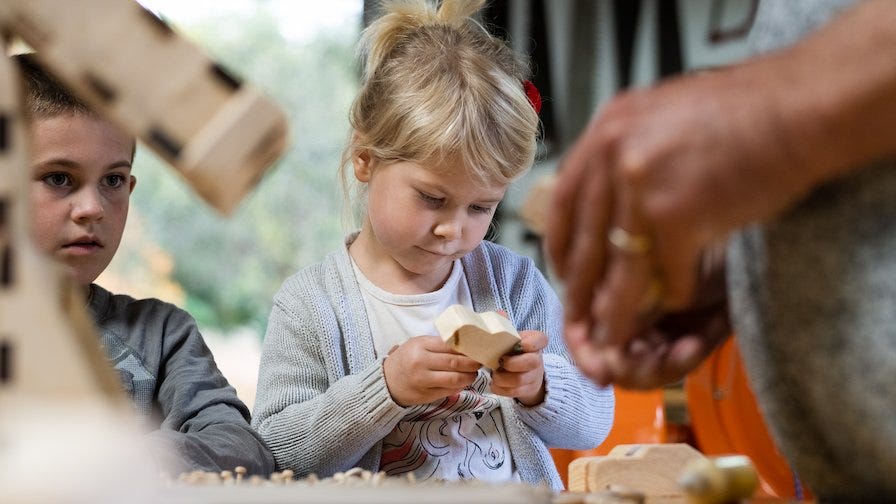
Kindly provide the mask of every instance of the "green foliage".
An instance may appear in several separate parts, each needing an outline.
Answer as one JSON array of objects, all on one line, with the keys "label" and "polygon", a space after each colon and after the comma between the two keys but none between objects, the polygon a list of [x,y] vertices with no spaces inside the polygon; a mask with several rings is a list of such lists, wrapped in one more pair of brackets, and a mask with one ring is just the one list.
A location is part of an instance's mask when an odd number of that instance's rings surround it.
[{"label": "green foliage", "polygon": [[185,306],[202,326],[223,330],[251,326],[261,331],[265,325],[274,293],[286,277],[323,256],[340,245],[344,232],[340,221],[341,201],[337,175],[340,155],[348,133],[347,112],[358,84],[352,55],[359,27],[352,26],[319,36],[308,43],[283,38],[273,14],[261,5],[250,16],[212,18],[187,30],[186,34],[237,75],[256,85],[281,105],[290,119],[292,147],[229,218],[222,217],[201,201],[187,184],[144,146],[139,149],[134,172],[139,180],[132,201],[132,212],[138,214],[148,235],[140,240],[156,243],[174,258],[173,280],[186,292]]}]

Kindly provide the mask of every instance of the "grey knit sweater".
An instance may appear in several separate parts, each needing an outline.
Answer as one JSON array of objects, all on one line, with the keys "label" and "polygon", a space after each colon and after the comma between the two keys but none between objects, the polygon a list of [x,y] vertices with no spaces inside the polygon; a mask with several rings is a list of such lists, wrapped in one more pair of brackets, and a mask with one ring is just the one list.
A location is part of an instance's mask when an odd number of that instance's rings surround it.
[{"label": "grey knit sweater", "polygon": [[[323,477],[354,467],[377,470],[380,460],[383,439],[403,417],[407,410],[393,401],[386,387],[381,361],[375,355],[368,319],[346,246],[287,279],[276,296],[263,347],[253,424],[269,445],[280,469],[293,469],[298,476],[313,473]],[[531,260],[486,241],[462,259],[475,311],[505,310],[517,328],[542,330],[551,340],[544,354],[547,394],[543,405],[527,408],[507,398],[499,398],[514,464],[523,481],[563,488],[547,446],[589,450],[602,442],[610,430],[614,412],[614,395],[611,388],[598,388],[580,374],[570,359],[562,339],[562,309],[556,296]]]},{"label": "grey knit sweater", "polygon": [[[732,240],[729,250],[729,283],[732,317],[752,385],[776,441],[803,480],[823,500],[890,502],[896,497],[896,367],[896,167],[888,161],[820,187],[790,211],[771,222],[746,229]],[[793,43],[852,2],[845,0],[764,0],[751,38],[757,50],[764,51]]]}]

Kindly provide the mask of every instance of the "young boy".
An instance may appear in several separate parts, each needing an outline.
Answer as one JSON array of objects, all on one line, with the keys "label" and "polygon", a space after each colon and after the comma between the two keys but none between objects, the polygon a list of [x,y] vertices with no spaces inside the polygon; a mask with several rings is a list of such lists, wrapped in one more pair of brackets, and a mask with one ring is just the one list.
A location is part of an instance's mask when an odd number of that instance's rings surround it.
[{"label": "young boy", "polygon": [[32,175],[30,186],[32,237],[38,247],[63,265],[87,295],[89,311],[98,328],[101,344],[115,367],[138,416],[147,429],[148,445],[160,469],[175,475],[188,470],[222,471],[244,465],[248,472],[267,476],[274,470],[274,461],[267,447],[249,425],[249,412],[218,369],[191,316],[174,306],[155,299],[138,300],[125,295],[115,295],[92,283],[112,260],[122,236],[128,212],[130,195],[137,181],[131,172],[136,140],[91,110],[45,73],[30,55],[16,56],[24,77],[25,108],[31,119]]}]

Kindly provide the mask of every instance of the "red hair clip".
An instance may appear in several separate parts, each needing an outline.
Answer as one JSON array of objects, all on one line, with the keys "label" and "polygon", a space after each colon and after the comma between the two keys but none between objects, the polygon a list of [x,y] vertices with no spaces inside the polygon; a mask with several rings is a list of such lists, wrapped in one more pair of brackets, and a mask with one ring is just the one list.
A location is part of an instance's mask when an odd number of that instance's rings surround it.
[{"label": "red hair clip", "polygon": [[542,103],[542,99],[540,93],[537,88],[532,82],[528,80],[524,80],[523,85],[525,93],[529,101],[535,110],[536,114],[539,114],[541,109]]}]

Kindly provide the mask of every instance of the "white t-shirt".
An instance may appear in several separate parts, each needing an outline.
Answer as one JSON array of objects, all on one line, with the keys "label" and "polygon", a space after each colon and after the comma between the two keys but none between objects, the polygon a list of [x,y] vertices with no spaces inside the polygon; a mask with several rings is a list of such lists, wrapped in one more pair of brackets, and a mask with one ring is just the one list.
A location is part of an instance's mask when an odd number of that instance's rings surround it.
[{"label": "white t-shirt", "polygon": [[[473,479],[492,482],[518,481],[504,427],[499,400],[490,391],[491,375],[482,367],[473,384],[459,393],[427,404],[414,406],[384,440],[380,469],[390,475],[412,472],[418,480],[434,479],[453,480]],[[456,303],[472,309],[471,297],[460,260],[455,260],[449,278],[441,288],[431,293],[407,295],[393,294],[380,288],[367,279],[353,261],[354,272],[361,288],[377,355],[386,356],[391,348],[417,336],[438,334],[433,321],[446,309]]]}]

